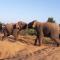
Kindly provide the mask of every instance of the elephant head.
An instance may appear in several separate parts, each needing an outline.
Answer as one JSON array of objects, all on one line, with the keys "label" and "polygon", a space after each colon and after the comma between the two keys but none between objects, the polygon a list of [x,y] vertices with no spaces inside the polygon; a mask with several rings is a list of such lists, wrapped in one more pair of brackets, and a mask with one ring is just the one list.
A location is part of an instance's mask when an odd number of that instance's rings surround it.
[{"label": "elephant head", "polygon": [[20,30],[26,29],[27,27],[27,23],[23,22],[19,21],[21,22],[16,23],[16,28]]}]

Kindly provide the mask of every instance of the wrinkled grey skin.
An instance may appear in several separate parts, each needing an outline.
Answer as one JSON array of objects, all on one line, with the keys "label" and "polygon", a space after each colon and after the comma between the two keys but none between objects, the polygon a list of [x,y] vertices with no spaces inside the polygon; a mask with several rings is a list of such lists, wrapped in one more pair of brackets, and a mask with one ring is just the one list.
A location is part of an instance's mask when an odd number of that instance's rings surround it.
[{"label": "wrinkled grey skin", "polygon": [[19,31],[24,30],[22,29],[26,29],[27,25],[26,23],[22,22],[17,22],[19,23],[11,24],[6,24],[3,28],[4,37],[2,38],[12,35],[15,37],[15,38],[16,40],[19,33]]},{"label": "wrinkled grey skin", "polygon": [[38,40],[40,46],[41,44],[42,46],[42,41],[44,36],[45,36],[49,37],[57,43],[57,47],[58,46],[60,45],[59,34],[59,25],[55,23],[51,23],[49,22],[43,23],[35,21],[33,21],[28,24],[28,28],[34,28],[35,29],[37,33],[37,37],[34,44],[35,45],[36,45]]}]

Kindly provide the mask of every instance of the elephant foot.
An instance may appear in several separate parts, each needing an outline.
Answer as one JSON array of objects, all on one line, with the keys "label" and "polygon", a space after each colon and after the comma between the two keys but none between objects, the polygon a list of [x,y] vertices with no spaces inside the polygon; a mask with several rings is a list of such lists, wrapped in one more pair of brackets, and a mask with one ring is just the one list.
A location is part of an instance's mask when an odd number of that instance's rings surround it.
[{"label": "elephant foot", "polygon": [[2,39],[2,41],[6,38],[3,36]]},{"label": "elephant foot", "polygon": [[39,46],[41,45],[35,44],[33,45],[35,46]]},{"label": "elephant foot", "polygon": [[38,44],[38,46],[42,46],[44,44]]},{"label": "elephant foot", "polygon": [[41,46],[43,44],[34,44],[34,46]]},{"label": "elephant foot", "polygon": [[38,44],[34,43],[34,47],[35,46]]}]

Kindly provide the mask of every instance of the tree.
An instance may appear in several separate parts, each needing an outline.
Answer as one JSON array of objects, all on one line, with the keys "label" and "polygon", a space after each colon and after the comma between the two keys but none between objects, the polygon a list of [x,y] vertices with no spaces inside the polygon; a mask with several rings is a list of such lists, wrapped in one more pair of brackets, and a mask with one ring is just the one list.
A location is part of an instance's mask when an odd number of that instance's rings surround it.
[{"label": "tree", "polygon": [[48,22],[56,23],[55,22],[55,20],[51,17],[49,17],[47,21]]}]

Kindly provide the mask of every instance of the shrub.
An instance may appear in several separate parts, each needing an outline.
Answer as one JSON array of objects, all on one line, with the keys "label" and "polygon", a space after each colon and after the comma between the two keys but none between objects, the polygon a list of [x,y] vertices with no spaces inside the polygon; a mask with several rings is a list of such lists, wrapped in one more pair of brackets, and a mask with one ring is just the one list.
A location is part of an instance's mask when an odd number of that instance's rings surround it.
[{"label": "shrub", "polygon": [[36,31],[33,29],[28,29],[28,34],[31,35],[36,35]]},{"label": "shrub", "polygon": [[24,29],[26,30],[21,30],[20,33],[22,35],[36,35],[36,31],[33,29]]}]

